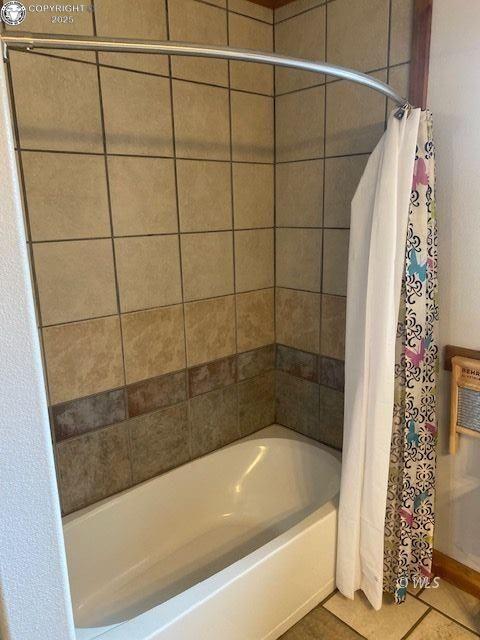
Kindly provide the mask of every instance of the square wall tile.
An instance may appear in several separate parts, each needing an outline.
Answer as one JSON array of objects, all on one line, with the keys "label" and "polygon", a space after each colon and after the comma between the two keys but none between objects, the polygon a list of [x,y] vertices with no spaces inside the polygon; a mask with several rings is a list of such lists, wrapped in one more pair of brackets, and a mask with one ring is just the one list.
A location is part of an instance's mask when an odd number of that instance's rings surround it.
[{"label": "square wall tile", "polygon": [[101,316],[114,315],[117,309],[112,245],[111,240],[89,240],[35,244],[33,250],[42,322],[44,326]]},{"label": "square wall tile", "polygon": [[237,319],[237,333],[238,351],[242,352],[257,348],[275,342],[274,311],[274,289],[267,289],[237,295],[236,305]]},{"label": "square wall tile", "polygon": [[323,86],[308,89],[276,98],[276,128],[277,162],[319,158],[324,156],[324,123],[325,89]]},{"label": "square wall tile", "polygon": [[[88,65],[56,58],[12,51],[9,55],[11,65],[20,143],[23,148],[87,152],[103,152],[103,144],[97,71],[94,65]],[[54,114],[54,124],[52,127],[52,114]],[[35,100],[31,101],[34,94]]]},{"label": "square wall tile", "polygon": [[360,71],[369,71],[387,66],[387,59],[389,19],[389,0],[357,0],[353,3],[349,0],[337,0],[328,9],[327,59],[329,63],[356,69]]},{"label": "square wall tile", "polygon": [[236,324],[235,317],[235,301],[233,296],[229,296],[185,304],[185,313],[187,356],[188,367],[232,355],[236,351],[235,328]]},{"label": "square wall tile", "polygon": [[275,372],[271,371],[262,375],[238,384],[239,423],[240,435],[244,437],[272,424],[275,422]]},{"label": "square wall tile", "polygon": [[[269,52],[273,50],[273,26],[244,16],[229,12],[228,16],[229,24],[229,47],[243,48]],[[232,88],[256,92],[273,96],[273,67],[269,65],[264,65],[247,62],[230,62],[230,82]]]},{"label": "square wall tile", "polygon": [[319,5],[324,4],[326,0],[295,0],[293,1],[281,6],[274,10],[274,20],[275,24],[292,17],[305,11],[307,11]]},{"label": "square wall tile", "polygon": [[282,371],[276,371],[276,419],[279,424],[289,427],[308,437],[318,438],[319,426],[319,389],[318,384],[292,376]]},{"label": "square wall tile", "polygon": [[323,275],[322,292],[324,293],[345,296],[347,292],[348,258],[349,236],[349,231],[345,229],[324,229],[324,236]]},{"label": "square wall tile", "polygon": [[50,400],[52,405],[122,386],[125,382],[123,369],[120,325],[118,317],[110,317],[43,328],[43,339]]},{"label": "square wall tile", "polygon": [[[64,240],[106,236],[110,236],[110,227],[104,157],[70,154],[22,152],[22,158],[32,240]],[[46,188],[47,185],[61,184],[61,188]]]},{"label": "square wall tile", "polygon": [[230,140],[229,103],[228,90],[180,81],[173,81],[176,152],[178,158],[194,158],[220,160],[230,160]]},{"label": "square wall tile", "polygon": [[[326,10],[326,6],[322,5],[306,13],[300,14],[275,26],[275,42],[276,52],[282,54],[300,58],[315,60],[325,60]],[[325,76],[319,74],[291,69],[276,68],[276,95],[286,92],[324,83]]]},{"label": "square wall tile", "polygon": [[158,475],[187,462],[190,458],[189,428],[187,414],[187,404],[183,403],[129,420],[127,424],[131,439],[131,454],[133,482],[138,483]]},{"label": "square wall tile", "polygon": [[272,227],[274,220],[274,167],[270,165],[239,163],[233,163],[234,221],[235,229],[263,227]]},{"label": "square wall tile", "polygon": [[276,164],[276,226],[303,227],[322,227],[323,195],[323,160],[310,160],[298,162]]},{"label": "square wall tile", "polygon": [[[327,84],[326,142],[326,156],[347,155],[357,153],[367,153],[373,150],[383,133],[385,121],[385,97],[367,87],[343,81]],[[386,82],[386,71],[370,74],[376,78]]]},{"label": "square wall tile", "polygon": [[344,393],[340,391],[320,385],[320,425],[318,439],[325,444],[339,450],[342,449],[343,441],[344,403]]},{"label": "square wall tile", "polygon": [[[132,11],[132,6],[129,0],[95,0],[95,21],[98,36],[117,37],[123,37],[135,39],[156,40],[167,40],[165,0],[143,0],[135,5],[135,11]],[[103,53],[99,52],[99,62],[103,64],[154,73],[168,75],[168,57],[164,56],[143,54],[113,53]]]},{"label": "square wall tile", "polygon": [[178,229],[175,188],[175,180],[174,161],[169,159],[134,157],[108,156],[108,166],[112,212],[114,231],[115,235],[141,235],[165,233],[176,233]]},{"label": "square wall tile", "polygon": [[57,446],[57,461],[61,499],[63,512],[67,514],[77,510],[130,487],[132,478],[129,450],[129,439],[126,423],[122,423],[83,436],[65,441]]},{"label": "square wall tile", "polygon": [[[168,15],[170,31],[169,36],[172,41],[183,41],[207,44],[227,45],[227,20],[225,11],[205,3],[200,3],[193,0],[175,0],[168,3]],[[172,56],[172,73],[173,77],[226,86],[228,85],[228,68],[227,61],[196,58]]]},{"label": "square wall tile", "polygon": [[196,300],[233,293],[234,289],[233,264],[233,232],[212,232],[214,233],[182,234],[181,240],[183,283],[184,300]]},{"label": "square wall tile", "polygon": [[264,162],[269,163],[273,162],[274,135],[273,98],[233,91],[231,95],[232,127],[232,152],[234,161],[257,162]]},{"label": "square wall tile", "polygon": [[348,228],[350,225],[350,219],[351,203],[361,177],[364,171],[369,155],[361,155],[355,156],[325,159],[325,200],[324,223],[325,227],[341,227]]},{"label": "square wall tile", "polygon": [[320,327],[320,294],[314,293],[277,288],[276,293],[276,341],[284,345],[313,353],[319,353]]},{"label": "square wall tile", "polygon": [[170,86],[168,79],[103,67],[101,73],[102,96],[105,124],[106,143],[108,153],[166,156],[173,156]]},{"label": "square wall tile", "polygon": [[276,284],[280,287],[320,292],[320,281],[322,258],[322,229],[277,228],[276,233]]},{"label": "square wall tile", "polygon": [[259,229],[257,230],[244,230],[235,232],[235,260],[236,282],[236,291],[239,292],[255,290],[274,286],[274,234],[273,229]]},{"label": "square wall tile", "polygon": [[297,377],[314,382],[318,382],[318,355],[287,347],[281,344],[277,344],[276,355],[276,369],[283,371]]},{"label": "square wall tile", "polygon": [[184,322],[182,304],[169,307],[166,307],[122,315],[122,325],[126,373],[126,380],[128,384],[185,368],[185,355]]},{"label": "square wall tile", "polygon": [[409,61],[411,57],[411,46],[413,26],[413,18],[414,0],[392,0],[391,14],[390,57],[390,65],[398,64]]},{"label": "square wall tile", "polygon": [[345,365],[344,361],[324,356],[321,356],[319,360],[319,380],[320,384],[338,391],[344,391],[345,371]]},{"label": "square wall tile", "polygon": [[178,235],[169,235],[167,236],[153,236],[116,238],[115,243],[116,260],[121,311],[125,312],[175,304],[182,301],[180,261]]},{"label": "square wall tile", "polygon": [[409,87],[410,65],[408,62],[407,64],[403,64],[390,68],[389,73],[389,83],[392,88],[398,93],[402,96],[409,98]]},{"label": "square wall tile", "polygon": [[320,351],[323,355],[340,360],[344,360],[345,356],[345,338],[346,316],[346,298],[337,296],[323,295],[322,300],[321,329],[321,347]]},{"label": "square wall tile", "polygon": [[235,385],[229,387],[198,396],[189,401],[190,409],[189,415],[190,421],[191,445],[193,458],[203,455],[226,445],[240,437],[238,422],[238,408],[237,389]]},{"label": "square wall tile", "polygon": [[182,232],[188,232],[232,229],[231,192],[231,170],[230,163],[188,160],[177,160],[178,197],[179,203],[180,227]]}]

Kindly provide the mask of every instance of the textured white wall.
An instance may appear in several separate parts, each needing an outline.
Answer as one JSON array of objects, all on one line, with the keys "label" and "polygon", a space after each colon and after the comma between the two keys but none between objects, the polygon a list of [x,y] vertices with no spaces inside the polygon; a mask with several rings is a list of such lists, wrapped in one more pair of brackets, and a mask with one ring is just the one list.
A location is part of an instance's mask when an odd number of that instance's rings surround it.
[{"label": "textured white wall", "polygon": [[74,636],[60,516],[39,346],[33,305],[20,197],[18,189],[4,66],[0,60],[0,398],[0,634],[3,640],[71,640]]},{"label": "textured white wall", "polygon": [[[434,0],[429,88],[429,103],[434,115],[437,167],[437,207],[439,228],[440,326],[441,347],[448,343],[480,350],[480,74],[480,2],[469,0]],[[437,549],[480,571],[480,441],[461,435],[459,454],[454,457],[448,455],[449,399],[450,375],[442,370],[439,394],[440,404],[440,439],[437,493],[437,523],[435,545]]]}]

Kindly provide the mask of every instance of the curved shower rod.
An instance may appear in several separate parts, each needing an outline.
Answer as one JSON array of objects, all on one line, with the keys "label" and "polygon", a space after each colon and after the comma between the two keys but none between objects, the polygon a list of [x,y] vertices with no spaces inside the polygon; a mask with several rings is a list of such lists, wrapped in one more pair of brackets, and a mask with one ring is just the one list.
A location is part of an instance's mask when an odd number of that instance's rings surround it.
[{"label": "curved shower rod", "polygon": [[56,35],[17,32],[13,34],[1,34],[0,40],[4,46],[5,57],[9,46],[30,51],[37,48],[46,49],[87,50],[99,51],[178,55],[183,56],[192,56],[254,62],[330,75],[366,86],[386,96],[402,107],[410,107],[408,100],[397,93],[387,84],[361,72],[319,61],[313,61],[271,53],[252,50],[182,42],[141,40],[80,36]]}]

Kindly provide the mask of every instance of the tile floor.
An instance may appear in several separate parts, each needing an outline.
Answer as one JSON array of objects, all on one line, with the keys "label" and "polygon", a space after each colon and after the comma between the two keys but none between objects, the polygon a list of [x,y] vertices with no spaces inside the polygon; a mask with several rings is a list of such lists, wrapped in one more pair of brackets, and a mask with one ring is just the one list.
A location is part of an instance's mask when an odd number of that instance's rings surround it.
[{"label": "tile floor", "polygon": [[405,603],[399,606],[395,605],[390,597],[385,597],[384,605],[379,612],[373,610],[364,596],[359,593],[353,602],[345,598],[339,592],[335,592],[288,631],[280,640],[353,640],[363,638],[369,640],[465,640],[474,640],[480,637],[480,600],[441,580],[438,588],[416,590],[408,595]]}]

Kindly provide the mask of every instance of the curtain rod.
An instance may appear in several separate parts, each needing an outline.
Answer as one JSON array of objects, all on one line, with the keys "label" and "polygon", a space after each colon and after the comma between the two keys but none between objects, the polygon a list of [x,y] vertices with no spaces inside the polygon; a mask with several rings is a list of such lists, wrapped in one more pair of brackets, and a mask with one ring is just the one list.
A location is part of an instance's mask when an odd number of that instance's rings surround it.
[{"label": "curtain rod", "polygon": [[50,49],[82,50],[160,54],[214,58],[221,58],[230,60],[247,61],[303,70],[332,76],[364,85],[386,96],[402,107],[409,106],[408,101],[396,92],[387,84],[364,73],[319,61],[313,61],[265,52],[243,49],[182,42],[104,38],[102,37],[55,35],[17,32],[13,34],[5,33],[0,36],[6,59],[8,47],[12,47],[30,51],[37,48]]}]

